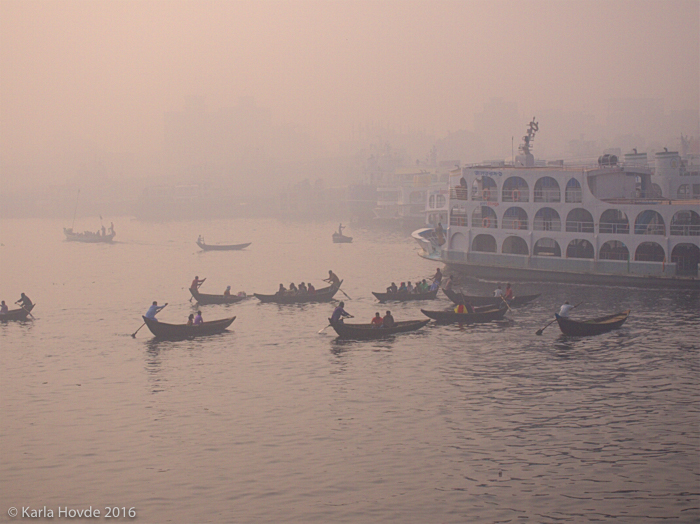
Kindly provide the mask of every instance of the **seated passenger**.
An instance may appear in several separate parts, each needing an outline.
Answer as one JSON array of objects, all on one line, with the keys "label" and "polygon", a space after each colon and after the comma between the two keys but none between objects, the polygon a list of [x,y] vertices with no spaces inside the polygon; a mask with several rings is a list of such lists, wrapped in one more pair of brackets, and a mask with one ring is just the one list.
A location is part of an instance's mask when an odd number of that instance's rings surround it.
[{"label": "seated passenger", "polygon": [[224,291],[223,295],[228,297],[229,296],[231,295],[231,286],[227,286],[226,290]]},{"label": "seated passenger", "polygon": [[187,325],[190,326],[194,324],[194,314],[190,314],[188,318]]},{"label": "seated passenger", "polygon": [[391,293],[397,293],[398,289],[395,283],[393,281],[390,286],[386,288],[387,293],[393,294]]},{"label": "seated passenger", "polygon": [[298,291],[301,294],[306,294],[307,292],[307,287],[305,283],[303,282],[301,282],[299,286]]},{"label": "seated passenger", "polygon": [[380,312],[376,312],[374,317],[371,319],[371,323],[373,327],[378,328],[382,326],[383,320],[379,313]]},{"label": "seated passenger", "polygon": [[405,282],[401,282],[400,287],[399,285],[398,293],[405,293],[407,292],[407,288]]},{"label": "seated passenger", "polygon": [[279,295],[283,295],[287,293],[287,291],[283,284],[280,284],[279,287],[278,292],[275,294]]},{"label": "seated passenger", "polygon": [[316,292],[316,290],[312,283],[309,283],[307,287],[307,292],[310,294],[315,294]]},{"label": "seated passenger", "polygon": [[201,311],[197,311],[197,313],[195,317],[194,318],[194,325],[200,325],[204,323]]},{"label": "seated passenger", "polygon": [[390,328],[394,326],[395,322],[393,316],[392,316],[390,311],[387,310],[385,315],[383,319],[382,320],[382,327],[386,328]]}]

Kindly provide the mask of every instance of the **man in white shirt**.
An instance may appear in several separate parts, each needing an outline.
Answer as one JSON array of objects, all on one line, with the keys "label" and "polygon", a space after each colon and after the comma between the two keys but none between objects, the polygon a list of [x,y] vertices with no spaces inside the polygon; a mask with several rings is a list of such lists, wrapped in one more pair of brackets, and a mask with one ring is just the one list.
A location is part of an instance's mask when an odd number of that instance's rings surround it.
[{"label": "man in white shirt", "polygon": [[558,314],[560,317],[567,318],[569,317],[569,313],[571,309],[575,306],[570,305],[568,301],[566,301],[561,307],[559,312]]},{"label": "man in white shirt", "polygon": [[498,285],[497,289],[494,292],[494,297],[498,298],[503,296],[504,294],[503,290],[501,289],[501,285]]}]

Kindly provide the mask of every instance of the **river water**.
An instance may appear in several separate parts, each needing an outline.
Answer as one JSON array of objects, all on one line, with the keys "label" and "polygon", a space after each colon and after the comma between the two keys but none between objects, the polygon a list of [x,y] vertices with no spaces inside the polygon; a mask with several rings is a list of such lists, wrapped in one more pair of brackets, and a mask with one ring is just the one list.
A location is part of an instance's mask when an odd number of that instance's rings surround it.
[{"label": "river water", "polygon": [[[0,223],[1,298],[13,303],[23,291],[36,302],[33,321],[0,324],[0,444],[0,521],[27,520],[7,517],[8,508],[77,508],[134,507],[139,522],[327,523],[696,522],[700,519],[700,341],[700,296],[695,292],[517,282],[516,294],[543,293],[535,303],[507,314],[508,321],[467,327],[429,325],[420,331],[377,342],[339,342],[326,322],[333,305],[277,306],[253,298],[232,306],[201,306],[205,320],[237,315],[229,333],[179,342],[156,342],[146,327],[132,337],[152,300],[170,304],[158,316],[164,322],[183,322],[193,310],[187,287],[195,275],[208,278],[200,291],[220,294],[228,284],[235,291],[273,293],[280,283],[310,281],[320,288],[330,268],[344,279],[346,309],[362,322],[390,307],[397,321],[422,317],[419,308],[444,309],[451,304],[441,293],[439,301],[380,306],[371,294],[394,281],[427,279],[438,266],[417,256],[417,247],[405,232],[348,227],[353,245],[331,244],[335,223],[234,220],[149,224],[123,218],[115,220],[118,241],[111,245],[64,243],[60,223],[52,220],[5,220]],[[536,336],[564,300],[583,303],[575,312],[584,318],[631,308],[631,317],[619,332],[581,339],[564,339],[555,324]],[[242,252],[200,252],[194,242],[199,233],[210,243],[253,243]],[[490,294],[495,283],[466,280],[459,282],[470,294]],[[98,218],[76,225],[77,230],[100,223]]]}]

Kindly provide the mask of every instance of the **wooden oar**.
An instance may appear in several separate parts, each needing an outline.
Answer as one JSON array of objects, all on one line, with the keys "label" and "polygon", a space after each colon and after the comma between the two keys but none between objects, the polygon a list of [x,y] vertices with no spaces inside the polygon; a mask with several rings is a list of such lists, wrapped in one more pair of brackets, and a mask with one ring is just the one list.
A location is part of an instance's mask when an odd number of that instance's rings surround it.
[{"label": "wooden oar", "polygon": [[499,297],[504,301],[504,302],[509,311],[512,313],[512,310],[509,305],[506,299],[502,296]]},{"label": "wooden oar", "polygon": [[352,300],[351,297],[349,297],[340,287],[339,289],[348,299]]},{"label": "wooden oar", "polygon": [[[536,335],[540,336],[542,335],[544,330],[548,327],[555,322],[556,322],[556,317],[554,320],[550,322],[544,327],[536,332]],[[583,303],[584,302],[579,302],[581,303],[577,304],[571,308],[573,309],[577,307]]]},{"label": "wooden oar", "polygon": [[[135,338],[136,336],[136,335],[145,324],[145,321],[132,335],[131,333],[132,338]],[[168,304],[166,303],[161,309],[161,310],[165,308]]]},{"label": "wooden oar", "polygon": [[25,310],[32,318],[33,319],[35,319],[35,317],[31,314],[32,313],[23,306],[21,306],[21,309]]}]

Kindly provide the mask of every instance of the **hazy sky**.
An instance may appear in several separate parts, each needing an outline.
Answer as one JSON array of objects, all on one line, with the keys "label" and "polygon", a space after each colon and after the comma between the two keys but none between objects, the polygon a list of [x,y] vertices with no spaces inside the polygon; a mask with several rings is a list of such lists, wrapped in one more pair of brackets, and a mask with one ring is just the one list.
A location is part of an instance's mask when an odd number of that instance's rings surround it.
[{"label": "hazy sky", "polygon": [[352,125],[371,121],[431,132],[438,136],[472,126],[472,115],[493,97],[504,97],[526,114],[541,107],[600,112],[607,99],[619,97],[663,98],[667,109],[698,109],[700,102],[700,1],[551,0],[505,1],[179,1],[62,1],[0,0],[0,151],[6,164],[37,151],[60,151],[92,145],[105,150],[143,152],[162,147],[164,111],[181,110],[186,96],[203,96],[209,109],[235,105],[241,96],[254,96],[259,105],[269,108],[276,123],[296,123],[328,143],[347,138]]}]

